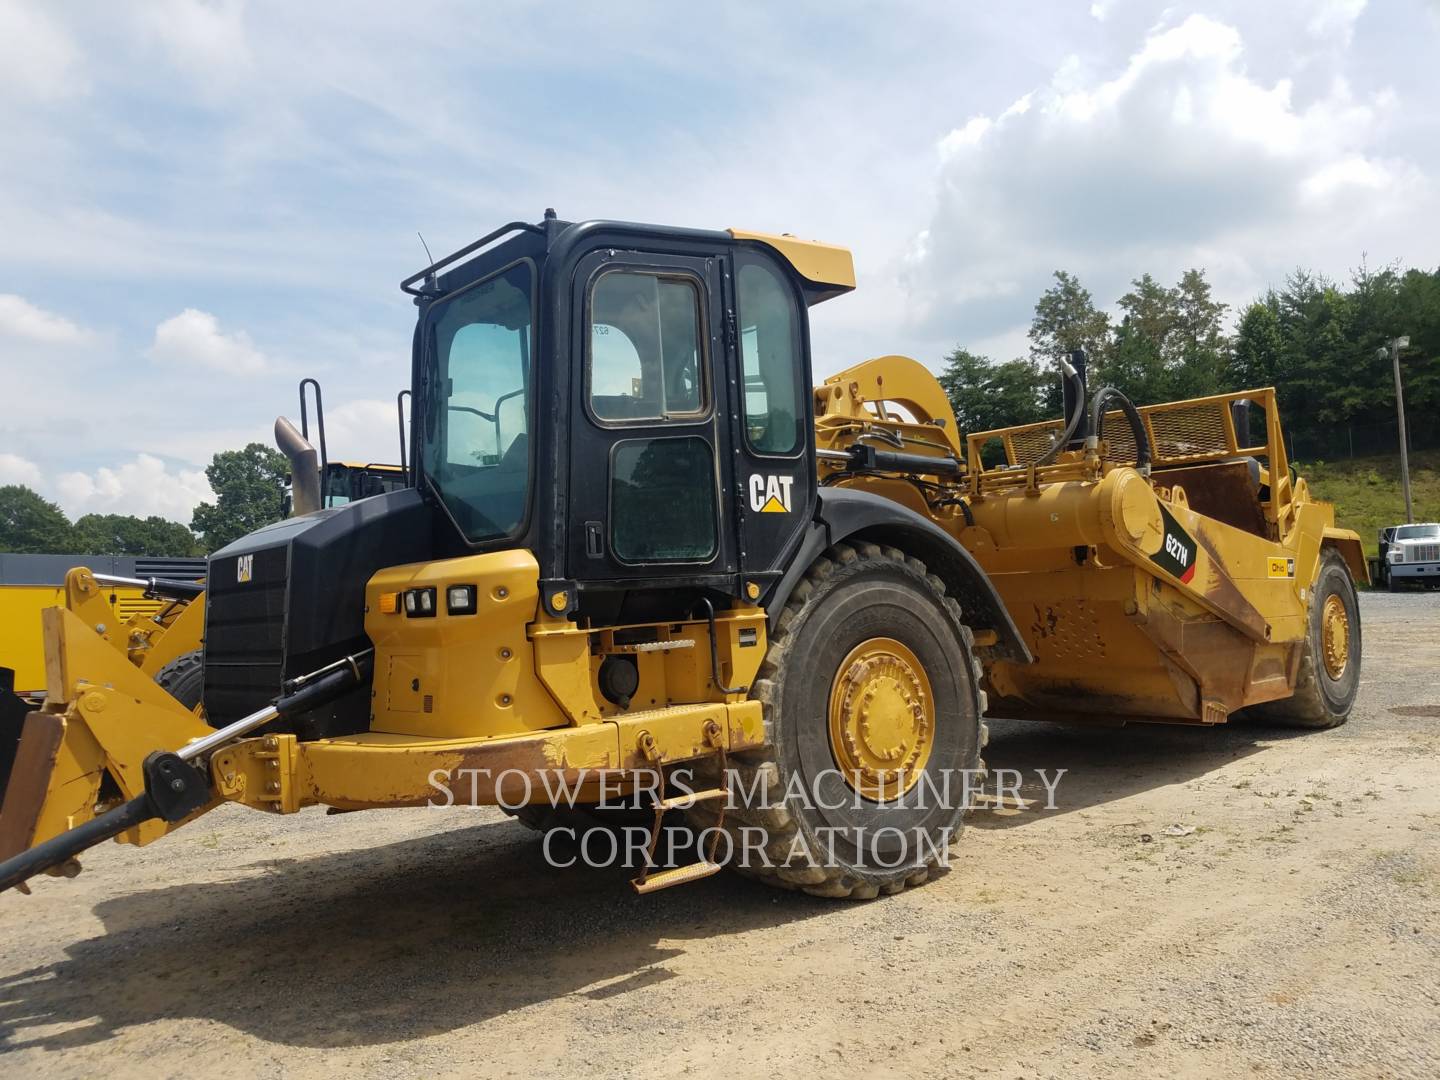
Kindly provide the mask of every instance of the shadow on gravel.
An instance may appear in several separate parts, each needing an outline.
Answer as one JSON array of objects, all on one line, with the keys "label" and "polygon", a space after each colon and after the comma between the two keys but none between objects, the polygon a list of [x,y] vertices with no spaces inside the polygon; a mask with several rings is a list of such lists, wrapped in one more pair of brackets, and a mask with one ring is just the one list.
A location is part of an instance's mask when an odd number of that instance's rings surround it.
[{"label": "shadow on gravel", "polygon": [[[1040,722],[990,719],[991,742],[983,755],[991,773],[987,790],[994,791],[999,769],[1017,770],[1021,776],[1020,797],[1032,805],[1029,810],[976,811],[967,818],[968,827],[987,829],[1013,828],[1060,814],[1083,810],[1157,788],[1189,782],[1267,749],[1270,745],[1299,737],[1324,737],[1325,732],[1307,732],[1240,721],[1214,728],[1135,724],[1120,728],[1101,728]],[[1066,770],[1054,788],[1055,810],[1044,809],[1048,795],[1037,769],[1053,782],[1058,769]]]},{"label": "shadow on gravel", "polygon": [[[172,1016],[217,1021],[269,1042],[313,1048],[377,1045],[449,1032],[523,1007],[575,994],[597,1005],[678,976],[660,965],[692,938],[711,938],[833,913],[835,902],[775,891],[728,873],[646,897],[632,894],[625,869],[557,868],[546,864],[538,836],[510,822],[493,822],[378,847],[255,862],[237,869],[261,874],[136,892],[96,905],[105,933],[69,947],[69,960],[0,979],[0,1046],[60,1049],[104,1041],[125,1028]],[[988,766],[1020,771],[1022,798],[1039,801],[1030,811],[974,812],[970,828],[1007,829],[1205,776],[1289,738],[1326,736],[1243,723],[1211,729],[1139,725],[1105,729],[992,719]],[[1036,770],[1066,770],[1056,789],[1056,810],[1041,810],[1047,795]]]},{"label": "shadow on gravel", "polygon": [[250,864],[268,871],[258,876],[137,892],[98,904],[93,913],[104,922],[105,934],[69,946],[70,959],[0,979],[0,1046],[62,1049],[111,1039],[119,1030],[169,1016],[214,1020],[273,1043],[309,1047],[377,1045],[449,1032],[522,1007],[580,992],[597,1004],[675,976],[655,966],[685,950],[670,941],[720,936],[809,918],[833,909],[834,902],[778,892],[728,873],[645,897],[632,894],[625,870],[559,869],[546,865],[538,837],[514,824],[493,823],[381,847]]}]

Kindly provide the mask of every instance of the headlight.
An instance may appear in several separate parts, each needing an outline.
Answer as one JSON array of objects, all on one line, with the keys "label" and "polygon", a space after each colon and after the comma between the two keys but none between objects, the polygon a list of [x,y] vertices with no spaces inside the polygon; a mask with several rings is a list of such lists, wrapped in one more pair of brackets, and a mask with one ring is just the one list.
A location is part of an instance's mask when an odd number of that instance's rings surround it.
[{"label": "headlight", "polygon": [[1387,558],[1393,563],[1401,563],[1405,562],[1403,549],[1396,547],[1391,547],[1387,553]]},{"label": "headlight", "polygon": [[476,585],[452,585],[447,588],[447,614],[454,615],[475,614],[477,609],[476,599],[477,595]]},{"label": "headlight", "polygon": [[405,600],[404,604],[407,617],[433,617],[436,613],[436,590],[432,588],[409,589],[405,594]]}]

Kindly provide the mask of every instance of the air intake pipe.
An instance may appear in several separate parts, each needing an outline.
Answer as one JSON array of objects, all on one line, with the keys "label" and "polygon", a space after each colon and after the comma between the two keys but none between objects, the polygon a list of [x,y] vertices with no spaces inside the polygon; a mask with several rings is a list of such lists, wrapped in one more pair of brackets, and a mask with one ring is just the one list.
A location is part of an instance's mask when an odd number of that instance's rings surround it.
[{"label": "air intake pipe", "polygon": [[300,516],[321,509],[321,480],[317,450],[306,440],[289,420],[279,416],[275,422],[274,432],[277,445],[290,462],[292,477],[292,516]]}]

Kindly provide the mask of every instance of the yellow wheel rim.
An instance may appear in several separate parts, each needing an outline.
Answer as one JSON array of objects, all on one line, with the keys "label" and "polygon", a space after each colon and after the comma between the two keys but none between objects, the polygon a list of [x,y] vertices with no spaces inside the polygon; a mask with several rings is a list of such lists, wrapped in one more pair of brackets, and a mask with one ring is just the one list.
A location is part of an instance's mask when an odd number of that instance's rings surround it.
[{"label": "yellow wheel rim", "polygon": [[933,748],[935,721],[934,699],[929,679],[914,652],[894,638],[872,638],[855,647],[840,664],[829,696],[828,723],[830,746],[838,769],[848,785],[864,797],[880,802],[895,798],[914,787],[929,760]]},{"label": "yellow wheel rim", "polygon": [[1332,594],[1326,598],[1322,611],[1321,634],[1325,669],[1332,680],[1340,680],[1348,663],[1349,645],[1349,622],[1345,606],[1340,596]]}]

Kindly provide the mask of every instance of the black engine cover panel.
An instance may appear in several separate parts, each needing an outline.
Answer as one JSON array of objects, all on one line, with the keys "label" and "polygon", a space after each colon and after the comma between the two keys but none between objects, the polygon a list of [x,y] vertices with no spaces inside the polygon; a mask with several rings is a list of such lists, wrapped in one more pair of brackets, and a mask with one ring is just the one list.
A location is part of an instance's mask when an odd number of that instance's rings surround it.
[{"label": "black engine cover panel", "polygon": [[[433,558],[433,512],[416,489],[406,489],[276,523],[237,540],[209,557],[206,602],[204,705],[209,722],[218,728],[266,705],[280,694],[284,681],[309,672],[369,645],[364,630],[364,587],[378,569]],[[365,686],[299,720],[296,731],[306,738],[366,729],[370,688]]]}]

